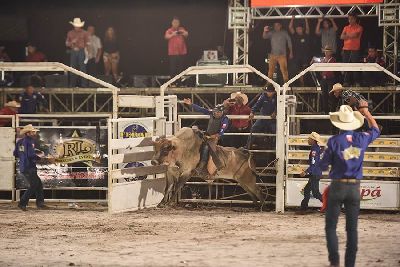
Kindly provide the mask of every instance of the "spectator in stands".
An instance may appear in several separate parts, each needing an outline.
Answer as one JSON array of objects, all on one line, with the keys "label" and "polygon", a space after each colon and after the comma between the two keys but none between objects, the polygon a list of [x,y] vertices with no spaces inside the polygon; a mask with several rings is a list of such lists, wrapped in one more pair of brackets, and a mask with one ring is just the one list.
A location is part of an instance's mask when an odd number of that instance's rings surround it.
[{"label": "spectator in stands", "polygon": [[[320,82],[322,93],[322,103],[321,101],[322,109],[326,115],[330,113],[328,112],[335,110],[335,106],[334,108],[333,105],[332,101],[328,101],[330,100],[329,92],[335,83],[335,73],[332,71],[325,71],[321,72],[321,78]],[[321,63],[334,63],[337,61],[336,60],[333,56],[333,50],[330,46],[325,46],[322,50],[322,51],[325,55],[321,61]]]},{"label": "spectator in stands", "polygon": [[0,62],[10,62],[11,60],[7,53],[6,52],[5,46],[0,46]]},{"label": "spectator in stands", "polygon": [[[364,72],[363,75],[363,81],[364,85],[368,86],[372,86],[383,85],[385,81],[384,78],[384,73],[382,72]],[[376,63],[383,67],[385,67],[385,61],[383,57],[379,55],[377,50],[375,46],[371,45],[370,45],[368,49],[368,54],[363,60],[364,63]]]},{"label": "spectator in stands", "polygon": [[[251,132],[254,133],[271,133],[276,134],[276,114],[277,110],[276,109],[277,99],[275,89],[272,84],[268,84],[254,106],[252,107],[251,112],[249,117],[251,120],[254,118],[254,114],[261,109],[261,115],[267,116],[271,116],[272,119],[258,119],[252,127]],[[250,135],[248,142],[248,147],[251,148],[252,142],[252,136]]]},{"label": "spectator in stands", "polygon": [[[326,47],[327,46],[332,48],[333,55],[334,54],[336,54],[337,50],[337,37],[336,35],[338,28],[335,22],[332,18],[319,18],[318,21],[315,31],[315,35],[321,36],[321,43],[322,47]],[[322,23],[322,27],[321,29],[321,25]]]},{"label": "spectator in stands", "polygon": [[87,73],[95,77],[98,73],[98,64],[100,61],[102,53],[102,45],[99,37],[95,35],[95,27],[93,26],[88,26],[87,31],[89,35],[89,42],[87,48],[87,56],[88,60],[87,65]]},{"label": "spectator in stands", "polygon": [[26,50],[27,48],[26,62],[46,62],[47,60],[47,58],[45,54],[38,50],[36,45],[32,43],[28,43]]},{"label": "spectator in stands", "polygon": [[46,112],[48,112],[47,106],[47,102],[45,98],[40,92],[36,92],[34,91],[34,87],[31,85],[29,85],[25,87],[25,92],[20,95],[19,98],[19,102],[21,103],[21,107],[20,108],[19,113],[24,114],[34,114],[42,110]]},{"label": "spectator in stands", "polygon": [[[0,115],[16,115],[18,112],[18,108],[22,107],[21,106],[18,102],[14,101],[8,101],[0,111]],[[2,119],[4,118],[0,119],[0,127],[11,126],[12,122],[12,120],[10,119]]]},{"label": "spectator in stands", "polygon": [[[86,73],[86,69],[85,58],[86,58],[85,49],[87,48],[89,40],[89,36],[87,32],[81,28],[84,26],[85,22],[78,18],[73,18],[75,20],[68,22],[75,28],[67,33],[66,44],[67,47],[70,48],[70,65],[74,68],[85,73]],[[70,80],[70,86],[73,87],[78,86],[78,76],[71,73]],[[87,87],[87,80],[81,77],[80,82],[80,86]]]},{"label": "spectator in stands", "polygon": [[[251,112],[251,108],[247,106],[248,98],[246,94],[240,92],[236,92],[231,94],[230,98],[225,100],[223,104],[226,108],[226,115],[245,115],[249,116]],[[231,123],[229,129],[228,127],[228,132],[235,133],[245,133],[249,132],[250,123],[248,119],[231,119]],[[235,136],[228,138],[228,142],[224,142],[229,146],[238,148],[244,146],[246,142],[246,136]]]},{"label": "spectator in stands", "polygon": [[[348,26],[345,26],[340,37],[344,41],[343,50],[343,63],[360,63],[360,56],[361,38],[363,31],[363,27],[358,24],[358,18],[356,14],[349,14],[348,18],[349,24]],[[360,85],[359,72],[346,72],[344,75],[344,85],[349,87],[351,80],[352,76],[356,86]]]},{"label": "spectator in stands", "polygon": [[[303,24],[299,23],[294,27],[294,17],[293,15],[289,25],[289,30],[292,36],[293,58],[292,62],[294,63],[294,73],[297,74],[302,70],[309,66],[310,58],[310,54],[311,42],[309,34],[310,33],[308,19],[305,19],[305,29]],[[300,85],[304,87],[304,75],[299,78]]]},{"label": "spectator in stands", "polygon": [[171,78],[175,76],[184,70],[185,58],[187,54],[187,49],[186,40],[188,37],[188,31],[184,27],[180,26],[180,21],[178,17],[173,17],[170,28],[166,30],[164,37],[168,42],[168,54],[169,58],[170,74]]},{"label": "spectator in stands", "polygon": [[289,35],[286,31],[282,29],[282,24],[279,22],[274,22],[274,31],[271,31],[269,26],[264,27],[263,35],[263,39],[271,39],[271,51],[269,55],[268,63],[269,67],[268,72],[268,77],[272,79],[275,69],[276,64],[278,63],[283,77],[284,82],[288,81],[287,55],[287,48],[289,48],[289,58],[292,59],[293,57],[292,43]]},{"label": "spectator in stands", "polygon": [[119,46],[114,28],[112,27],[108,27],[105,33],[104,39],[103,42],[103,47],[104,51],[103,56],[105,72],[105,75],[110,75],[111,73],[115,82],[118,82],[119,78],[119,65],[120,57]]}]

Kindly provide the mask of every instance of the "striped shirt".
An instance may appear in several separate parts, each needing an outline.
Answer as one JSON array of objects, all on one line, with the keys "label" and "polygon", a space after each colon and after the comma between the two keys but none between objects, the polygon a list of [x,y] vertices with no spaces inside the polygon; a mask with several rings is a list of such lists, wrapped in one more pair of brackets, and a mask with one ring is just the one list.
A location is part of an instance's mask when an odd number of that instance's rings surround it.
[{"label": "striped shirt", "polygon": [[[348,104],[350,104],[358,106],[358,102],[362,100],[365,101],[367,101],[362,95],[351,90],[344,90],[342,93],[341,98],[342,96],[343,101],[347,103]],[[357,101],[357,103],[351,103],[351,98],[355,98]]]}]

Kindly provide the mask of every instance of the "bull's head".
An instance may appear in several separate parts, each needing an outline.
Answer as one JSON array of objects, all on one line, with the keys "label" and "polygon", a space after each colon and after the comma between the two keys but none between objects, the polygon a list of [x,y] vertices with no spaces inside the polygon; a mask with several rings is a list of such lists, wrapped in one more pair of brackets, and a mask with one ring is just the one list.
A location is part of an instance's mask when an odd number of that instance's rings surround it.
[{"label": "bull's head", "polygon": [[163,138],[159,138],[154,141],[153,144],[155,152],[150,164],[154,165],[167,164],[169,163],[167,159],[169,155],[172,151],[176,149],[171,140],[169,140],[164,137]]}]

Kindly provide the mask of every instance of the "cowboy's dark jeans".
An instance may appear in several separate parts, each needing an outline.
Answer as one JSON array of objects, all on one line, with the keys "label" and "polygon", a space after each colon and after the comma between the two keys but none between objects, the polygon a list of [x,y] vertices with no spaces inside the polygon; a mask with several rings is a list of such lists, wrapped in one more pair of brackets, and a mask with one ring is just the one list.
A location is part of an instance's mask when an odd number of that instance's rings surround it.
[{"label": "cowboy's dark jeans", "polygon": [[346,219],[346,226],[347,238],[345,258],[345,267],[354,267],[356,258],[358,238],[357,230],[358,218],[360,207],[360,183],[344,183],[333,181],[330,187],[328,197],[328,202],[325,220],[325,227],[329,260],[332,265],[339,265],[338,240],[336,230],[338,219],[341,209],[342,204],[344,204]]},{"label": "cowboy's dark jeans", "polygon": [[44,199],[43,186],[41,181],[38,175],[37,174],[37,170],[36,168],[33,168],[26,170],[23,174],[24,177],[29,184],[29,188],[27,189],[23,195],[20,200],[20,206],[27,206],[28,203],[30,198],[34,195],[36,195],[36,202],[37,206],[40,206],[44,204]]},{"label": "cowboy's dark jeans", "polygon": [[[85,53],[84,49],[81,49],[76,51],[71,49],[70,54],[70,63],[71,67],[76,69],[82,72],[86,73],[86,64],[84,63],[85,59]],[[87,79],[83,78],[71,73],[70,76],[70,87],[74,87],[78,85],[78,78],[80,78],[80,86],[83,87],[87,87]]]},{"label": "cowboy's dark jeans", "polygon": [[312,175],[309,178],[308,182],[305,187],[304,190],[304,198],[301,203],[301,208],[304,209],[304,210],[308,208],[308,204],[311,196],[311,192],[314,197],[322,202],[322,196],[319,190],[319,183],[320,177]]}]

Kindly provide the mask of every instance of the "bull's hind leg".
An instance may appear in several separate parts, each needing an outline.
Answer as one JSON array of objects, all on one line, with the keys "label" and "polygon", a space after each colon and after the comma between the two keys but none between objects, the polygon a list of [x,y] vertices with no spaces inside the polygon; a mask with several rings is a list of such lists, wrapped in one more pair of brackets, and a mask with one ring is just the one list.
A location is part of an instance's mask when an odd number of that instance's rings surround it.
[{"label": "bull's hind leg", "polygon": [[256,177],[254,173],[249,169],[245,172],[237,180],[242,187],[247,191],[255,204],[255,205],[259,204],[257,202],[258,199],[260,201],[260,205],[261,211],[265,201],[265,198],[260,187],[256,184]]}]

